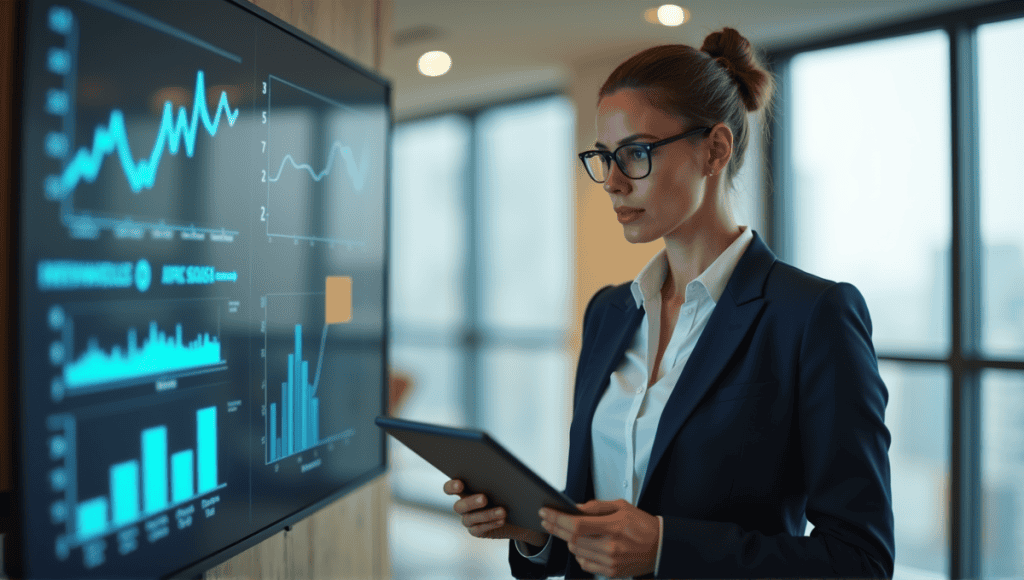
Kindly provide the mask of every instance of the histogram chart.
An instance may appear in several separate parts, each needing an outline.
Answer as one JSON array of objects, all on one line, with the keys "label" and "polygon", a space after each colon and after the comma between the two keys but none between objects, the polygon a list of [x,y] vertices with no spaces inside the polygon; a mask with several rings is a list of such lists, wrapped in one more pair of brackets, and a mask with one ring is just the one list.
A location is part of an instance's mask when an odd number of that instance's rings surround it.
[{"label": "histogram chart", "polygon": [[131,554],[142,545],[160,541],[174,531],[189,528],[199,516],[213,517],[217,511],[203,508],[217,503],[215,494],[226,487],[219,470],[218,407],[211,405],[189,413],[190,421],[172,415],[172,421],[158,422],[159,413],[147,412],[128,422],[136,434],[113,445],[106,441],[102,464],[83,465],[79,461],[81,446],[103,444],[104,439],[97,439],[96,417],[80,420],[72,414],[52,415],[48,421],[50,432],[51,486],[57,494],[50,510],[51,520],[65,530],[56,537],[55,554],[61,560],[67,559],[73,549],[81,547],[85,568],[94,568],[107,560],[108,543],[102,539],[113,535],[112,542],[121,555]]},{"label": "histogram chart", "polygon": [[50,361],[56,371],[50,390],[53,398],[59,400],[63,397],[152,383],[160,390],[176,388],[179,378],[227,370],[226,350],[221,343],[220,319],[223,300],[182,300],[166,301],[111,303],[84,303],[51,306],[47,316],[47,323],[54,336],[50,351]]},{"label": "histogram chart", "polygon": [[[349,249],[359,248],[366,244],[367,200],[373,197],[364,194],[367,188],[382,187],[373,176],[382,160],[377,149],[366,138],[374,132],[367,129],[380,120],[358,109],[271,74],[267,83],[268,118],[266,144],[267,166],[262,175],[267,187],[267,202],[262,216],[269,238],[285,238],[300,242],[339,244]],[[327,212],[313,213],[308,208],[326,206]]]},{"label": "histogram chart", "polygon": [[[48,25],[57,40],[48,52],[47,67],[56,80],[46,92],[43,108],[56,123],[42,138],[42,150],[52,162],[50,171],[42,179],[41,192],[47,200],[59,203],[61,221],[74,239],[95,239],[105,230],[120,239],[172,239],[180,234],[192,239],[206,235],[221,241],[232,241],[239,229],[200,223],[201,216],[180,199],[182,188],[201,191],[195,176],[203,168],[214,151],[213,141],[226,139],[225,147],[237,147],[238,134],[233,135],[240,116],[236,91],[224,85],[224,65],[241,64],[241,57],[184,32],[165,25],[159,28],[178,51],[200,53],[209,66],[188,68],[183,63],[163,73],[165,78],[153,79],[145,74],[136,74],[137,84],[118,92],[123,103],[104,107],[92,104],[96,99],[82,99],[81,94],[96,90],[93,66],[113,58],[125,62],[124,46],[130,46],[133,38],[151,34],[152,19],[116,2],[93,0],[92,5],[123,18],[124,32],[121,45],[112,45],[107,38],[97,38],[87,26],[81,26],[79,12],[58,4],[49,8]],[[132,65],[129,58],[124,66],[142,71],[154,68],[152,62]],[[144,86],[154,80],[158,86]]]},{"label": "histogram chart", "polygon": [[344,323],[327,318],[325,311],[325,293],[269,295],[265,297],[267,314],[267,328],[265,404],[266,424],[266,460],[269,464],[327,443],[348,440],[355,432],[345,423],[340,407],[344,402],[336,391],[344,382],[344,369],[338,368],[337,357],[328,355],[328,351],[336,349]]}]

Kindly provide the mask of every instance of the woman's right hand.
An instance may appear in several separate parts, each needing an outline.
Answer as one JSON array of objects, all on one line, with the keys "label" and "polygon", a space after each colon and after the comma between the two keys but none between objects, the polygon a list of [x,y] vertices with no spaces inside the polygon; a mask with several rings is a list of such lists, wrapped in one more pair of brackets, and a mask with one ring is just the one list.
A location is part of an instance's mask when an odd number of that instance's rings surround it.
[{"label": "woman's right hand", "polygon": [[461,498],[453,505],[454,511],[462,518],[462,522],[472,536],[481,538],[492,539],[512,539],[522,541],[538,548],[544,547],[549,535],[511,524],[506,523],[507,512],[505,508],[490,506],[487,497],[483,494],[463,494],[464,486],[460,479],[448,480],[444,485],[444,493],[451,495],[457,495]]}]

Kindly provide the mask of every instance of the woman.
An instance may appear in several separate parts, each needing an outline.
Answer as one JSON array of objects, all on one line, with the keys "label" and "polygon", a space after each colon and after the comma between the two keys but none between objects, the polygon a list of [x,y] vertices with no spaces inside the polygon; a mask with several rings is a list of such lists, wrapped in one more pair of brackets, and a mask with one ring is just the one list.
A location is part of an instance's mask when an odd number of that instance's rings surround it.
[{"label": "woman", "polygon": [[[583,341],[576,377],[566,492],[585,514],[577,517],[544,508],[539,515],[547,535],[504,523],[504,509],[491,507],[481,494],[464,495],[460,480],[447,481],[444,491],[462,497],[453,506],[474,537],[511,539],[509,559],[514,577],[564,575],[568,578],[638,576],[705,578],[893,576],[894,547],[888,452],[891,437],[883,422],[888,393],[877,371],[868,312],[860,293],[851,285],[823,280],[777,260],[754,232],[734,222],[727,187],[741,165],[749,137],[748,112],[764,111],[772,92],[772,79],[757,61],[748,41],[731,28],[708,35],[700,51],[681,45],[653,47],[630,58],[613,72],[599,92],[596,150],[579,154],[592,178],[603,183],[627,239],[635,244],[663,239],[665,246],[631,283],[602,289],[592,298],[584,316]],[[810,537],[803,536],[808,520],[815,526]]]}]

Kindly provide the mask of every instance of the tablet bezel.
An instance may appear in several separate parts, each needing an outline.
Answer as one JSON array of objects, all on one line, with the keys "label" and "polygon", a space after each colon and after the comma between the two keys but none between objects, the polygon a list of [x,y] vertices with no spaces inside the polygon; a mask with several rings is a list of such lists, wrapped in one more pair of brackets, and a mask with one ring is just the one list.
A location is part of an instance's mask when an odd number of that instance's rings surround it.
[{"label": "tablet bezel", "polygon": [[[540,525],[540,519],[536,512],[542,505],[574,515],[582,515],[572,499],[552,486],[485,432],[480,430],[444,426],[379,415],[374,422],[396,439],[401,442],[451,479],[462,479],[467,490],[461,495],[483,493],[488,496],[488,507],[501,506],[507,508],[506,522],[547,534]],[[543,499],[541,504],[532,506],[513,505],[527,493],[513,489],[483,489],[478,476],[474,482],[471,463],[465,462],[469,467],[461,476],[450,473],[439,465],[445,458],[431,457],[430,453],[409,444],[407,439],[438,443],[447,438],[477,444],[484,450],[491,453],[509,468],[527,479]]]}]

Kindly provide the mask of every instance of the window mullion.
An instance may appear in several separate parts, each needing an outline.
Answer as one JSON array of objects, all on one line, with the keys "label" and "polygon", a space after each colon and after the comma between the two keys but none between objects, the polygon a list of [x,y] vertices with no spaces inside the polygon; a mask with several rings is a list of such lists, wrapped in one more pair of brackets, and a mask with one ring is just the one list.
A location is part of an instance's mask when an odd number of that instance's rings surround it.
[{"label": "window mullion", "polygon": [[951,282],[952,326],[951,355],[952,369],[951,464],[950,501],[951,509],[950,550],[951,578],[956,579],[981,577],[981,541],[980,390],[979,369],[965,364],[965,359],[975,359],[979,350],[980,322],[980,265],[981,257],[979,184],[977,58],[976,27],[960,23],[950,27],[950,64],[952,167],[952,215]]}]

